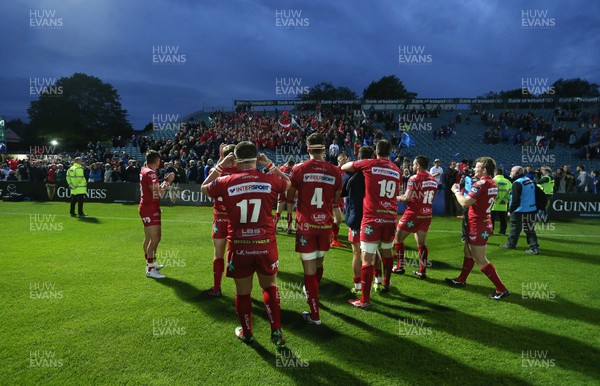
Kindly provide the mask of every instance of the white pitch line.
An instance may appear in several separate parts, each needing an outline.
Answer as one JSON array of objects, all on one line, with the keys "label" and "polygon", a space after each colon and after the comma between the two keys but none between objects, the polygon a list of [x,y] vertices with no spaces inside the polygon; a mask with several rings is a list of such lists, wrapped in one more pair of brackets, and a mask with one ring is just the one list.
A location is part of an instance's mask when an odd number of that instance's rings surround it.
[{"label": "white pitch line", "polygon": [[[593,238],[600,238],[600,235],[565,234],[545,233],[537,231],[538,235],[542,236],[551,237],[570,237]],[[162,218],[160,222],[175,223],[207,224],[212,224],[212,221],[202,221],[186,220],[166,219]],[[103,220],[119,220],[140,221],[139,218],[106,217],[89,216],[89,218],[95,218]],[[451,230],[431,230],[430,228],[429,232],[436,233],[454,233],[458,235],[459,231]],[[24,216],[35,215],[37,214],[4,212],[0,212],[0,215],[22,215]],[[54,216],[61,217],[70,217],[70,215],[62,214],[54,214]],[[47,213],[36,213],[39,214],[49,214]]]}]

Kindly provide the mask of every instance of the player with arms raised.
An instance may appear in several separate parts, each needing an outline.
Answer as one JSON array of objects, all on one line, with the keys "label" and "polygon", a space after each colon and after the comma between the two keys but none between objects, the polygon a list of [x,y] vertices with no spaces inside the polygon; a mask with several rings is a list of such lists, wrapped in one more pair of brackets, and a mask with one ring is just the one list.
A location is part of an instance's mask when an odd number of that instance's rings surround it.
[{"label": "player with arms raised", "polygon": [[412,272],[422,279],[426,279],[426,269],[428,262],[428,250],[426,244],[426,238],[432,217],[432,205],[437,189],[437,183],[435,178],[427,171],[429,160],[426,156],[419,155],[413,160],[413,169],[418,172],[409,178],[407,185],[406,192],[397,198],[399,202],[407,202],[406,210],[398,223],[395,242],[395,247],[398,254],[398,265],[393,268],[394,273],[404,273],[404,240],[410,233],[414,233],[418,246],[419,266],[419,270]]},{"label": "player with arms raised", "polygon": [[306,140],[310,159],[294,167],[291,177],[291,188],[287,191],[288,202],[298,194],[296,242],[295,250],[300,253],[304,271],[305,290],[310,312],[303,312],[303,319],[309,323],[319,325],[321,324],[319,312],[319,284],[323,275],[323,261],[325,253],[330,249],[330,237],[333,225],[333,204],[339,200],[341,192],[341,178],[339,169],[325,160],[325,139],[321,133],[312,133]]},{"label": "player with arms raised", "polygon": [[[214,252],[213,263],[213,286],[206,293],[212,297],[222,297],[221,285],[224,268],[224,256],[227,243],[227,236],[229,217],[226,207],[223,204],[222,198],[214,199],[213,224],[213,228],[211,236],[213,241]],[[234,152],[235,144],[220,145],[220,162],[226,157]],[[224,168],[221,174],[223,176],[234,173],[236,170],[235,166],[230,168]]]},{"label": "player with arms raised", "polygon": [[[284,193],[290,186],[289,178],[280,170],[263,154],[258,155],[256,146],[251,142],[244,141],[235,146],[235,155],[229,154],[212,170],[202,186],[202,192],[216,199],[221,197],[230,219],[227,237],[229,244],[227,268],[227,276],[234,278],[236,289],[236,310],[241,326],[236,328],[235,333],[237,338],[248,344],[254,341],[252,329],[252,304],[251,295],[254,271],[258,276],[259,283],[263,291],[263,299],[271,327],[271,341],[281,348],[285,343],[280,324],[280,305],[276,279],[279,263],[275,229],[272,213],[272,209],[278,195]],[[217,178],[225,169],[233,166],[237,163],[237,172],[231,175]],[[257,162],[265,166],[272,173],[261,173],[256,168]]]},{"label": "player with arms raised", "polygon": [[153,150],[149,150],[146,155],[146,162],[140,173],[140,191],[141,197],[138,211],[143,222],[145,239],[143,245],[146,262],[146,276],[151,278],[160,279],[166,277],[157,271],[163,267],[160,265],[156,265],[156,251],[161,239],[161,219],[160,198],[175,178],[175,173],[168,173],[165,177],[164,181],[160,186],[156,171],[160,166],[161,158],[159,153]]},{"label": "player with arms raised", "polygon": [[476,262],[484,274],[492,281],[496,288],[495,292],[488,296],[493,299],[498,300],[510,296],[509,292],[498,275],[494,267],[486,258],[487,241],[493,230],[490,212],[498,192],[498,187],[492,177],[496,167],[495,161],[489,157],[481,157],[476,160],[476,165],[474,169],[474,175],[478,180],[471,188],[466,197],[461,194],[459,184],[454,184],[451,189],[462,208],[468,208],[467,237],[464,248],[464,259],[461,273],[459,277],[454,279],[446,278],[446,282],[456,287],[464,287],[468,276]]},{"label": "player with arms raised", "polygon": [[374,271],[375,254],[379,248],[384,268],[384,287],[381,292],[389,292],[391,272],[393,264],[393,250],[397,213],[397,203],[396,198],[399,194],[401,173],[398,167],[390,160],[391,146],[388,140],[380,140],[376,146],[376,159],[349,162],[342,166],[342,170],[346,172],[363,172],[366,188],[363,203],[363,215],[360,238],[362,263],[361,270],[361,277],[362,293],[360,299],[350,299],[349,303],[356,307],[365,308],[370,307],[370,296]]},{"label": "player with arms raised", "polygon": [[[275,225],[276,229],[279,221],[280,221],[283,210],[286,209],[287,213],[287,233],[290,234],[292,233],[292,228],[293,216],[292,214],[294,206],[294,202],[288,204],[286,195],[280,195],[278,201],[277,207],[277,211],[275,217]],[[295,160],[291,156],[286,163],[280,167],[280,170],[289,177],[295,164]]]}]

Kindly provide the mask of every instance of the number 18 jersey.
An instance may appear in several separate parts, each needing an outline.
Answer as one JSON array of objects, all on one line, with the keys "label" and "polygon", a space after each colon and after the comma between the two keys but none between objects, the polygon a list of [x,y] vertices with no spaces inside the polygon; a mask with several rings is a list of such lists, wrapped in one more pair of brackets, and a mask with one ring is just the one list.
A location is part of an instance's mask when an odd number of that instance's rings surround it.
[{"label": "number 18 jersey", "polygon": [[437,189],[437,182],[431,174],[427,172],[418,172],[418,173],[410,177],[407,183],[407,191],[414,191],[411,199],[408,203],[404,215],[415,215],[421,218],[432,217],[432,205]]}]

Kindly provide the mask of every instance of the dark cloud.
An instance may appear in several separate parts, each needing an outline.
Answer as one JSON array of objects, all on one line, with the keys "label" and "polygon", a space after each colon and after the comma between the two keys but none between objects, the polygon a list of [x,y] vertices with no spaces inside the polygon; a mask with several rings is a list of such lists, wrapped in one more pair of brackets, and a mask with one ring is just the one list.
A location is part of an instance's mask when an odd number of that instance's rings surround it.
[{"label": "dark cloud", "polygon": [[[185,115],[201,108],[230,108],[234,99],[269,99],[283,97],[276,92],[276,78],[301,78],[302,86],[311,86],[322,81],[350,87],[360,95],[369,83],[385,75],[396,74],[409,89],[424,97],[476,96],[491,90],[518,88],[522,77],[548,77],[550,82],[560,78],[583,77],[598,84],[599,29],[596,15],[600,14],[600,1],[518,0],[466,1],[403,0],[306,2],[288,1],[220,1],[162,0],[150,2],[137,0],[92,2],[34,0],[2,3],[0,10],[5,17],[0,27],[3,51],[0,100],[1,114],[8,118],[27,118],[26,111],[32,98],[29,94],[29,79],[68,76],[79,71],[95,76],[116,86],[135,128],[140,129],[151,120],[153,114],[165,113]],[[402,45],[423,47],[432,62],[425,65],[399,64],[398,48]],[[55,29],[32,29],[29,24],[31,10],[51,10],[63,25]],[[547,12],[547,18],[556,19],[553,28],[522,29],[522,13],[530,10]],[[177,65],[160,65],[153,63],[153,47],[169,47],[185,57],[185,63]],[[301,26],[285,28],[277,25],[276,11],[291,11]]]}]

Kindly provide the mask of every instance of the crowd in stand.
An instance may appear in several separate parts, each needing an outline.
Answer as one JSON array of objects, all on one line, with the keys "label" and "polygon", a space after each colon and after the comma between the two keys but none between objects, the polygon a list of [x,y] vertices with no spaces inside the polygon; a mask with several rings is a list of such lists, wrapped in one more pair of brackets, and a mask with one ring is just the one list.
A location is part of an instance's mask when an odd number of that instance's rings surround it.
[{"label": "crowd in stand", "polygon": [[[494,114],[487,112],[474,112],[481,117],[481,122],[489,126],[483,137],[484,144],[511,143],[516,145],[546,147],[553,149],[559,144],[578,149],[578,157],[582,159],[600,158],[600,144],[599,113],[593,114],[587,111],[566,111],[558,108],[554,110],[552,118],[547,119],[530,112],[518,115],[512,110],[506,111],[499,114]],[[561,123],[566,121],[577,121],[579,129],[587,129],[577,137],[578,130]],[[517,133],[511,134],[510,128],[517,129]]]},{"label": "crowd in stand", "polygon": [[[440,117],[441,109],[440,105],[434,109],[412,109],[401,112],[396,123],[394,113],[369,110],[367,115],[357,115],[334,109],[292,115],[287,112],[259,113],[254,111],[233,113],[229,112],[212,113],[208,122],[190,122],[181,125],[173,139],[134,135],[129,139],[114,137],[112,143],[113,147],[138,146],[142,154],[149,150],[157,150],[161,155],[163,163],[159,172],[160,180],[167,173],[173,172],[176,176],[175,183],[202,183],[218,158],[218,148],[221,143],[236,143],[247,140],[256,143],[259,149],[274,152],[280,151],[306,154],[305,138],[313,132],[320,132],[326,137],[328,145],[328,160],[336,165],[338,154],[345,153],[354,159],[361,145],[373,145],[381,138],[388,137],[393,147],[392,159],[403,173],[403,180],[407,180],[412,173],[411,166],[413,154],[403,148],[401,138],[403,132],[410,133],[410,124],[416,116],[427,117]],[[590,113],[567,114],[557,109],[551,122],[530,112],[518,115],[512,110],[495,115],[484,111],[472,111],[471,115],[479,115],[482,121],[491,127],[484,135],[484,143],[510,142],[524,146],[555,146],[560,143],[574,147],[582,145],[586,148],[588,159],[599,147],[598,116]],[[94,144],[90,141],[85,152],[65,153],[49,157],[32,155],[29,160],[7,160],[0,169],[0,180],[63,182],[72,157],[81,156],[86,178],[90,183],[99,182],[113,183],[124,182],[139,183],[140,164],[125,153],[112,152],[99,142]],[[555,191],[568,192],[582,191],[576,178],[566,167],[556,170],[553,174],[555,181],[560,182]],[[463,123],[462,114],[458,113],[452,121],[433,131],[436,138],[447,138],[456,133],[456,127]],[[574,129],[562,126],[557,123],[569,119],[578,119],[580,125],[589,129],[578,138]],[[598,192],[597,181],[600,172],[595,171],[589,175],[593,178],[593,192]],[[380,122],[388,129],[394,129],[390,134],[378,129],[374,122]],[[518,128],[517,134],[511,135],[508,128]],[[470,115],[464,121],[468,124],[471,120]],[[452,165],[462,165],[454,161]]]}]

